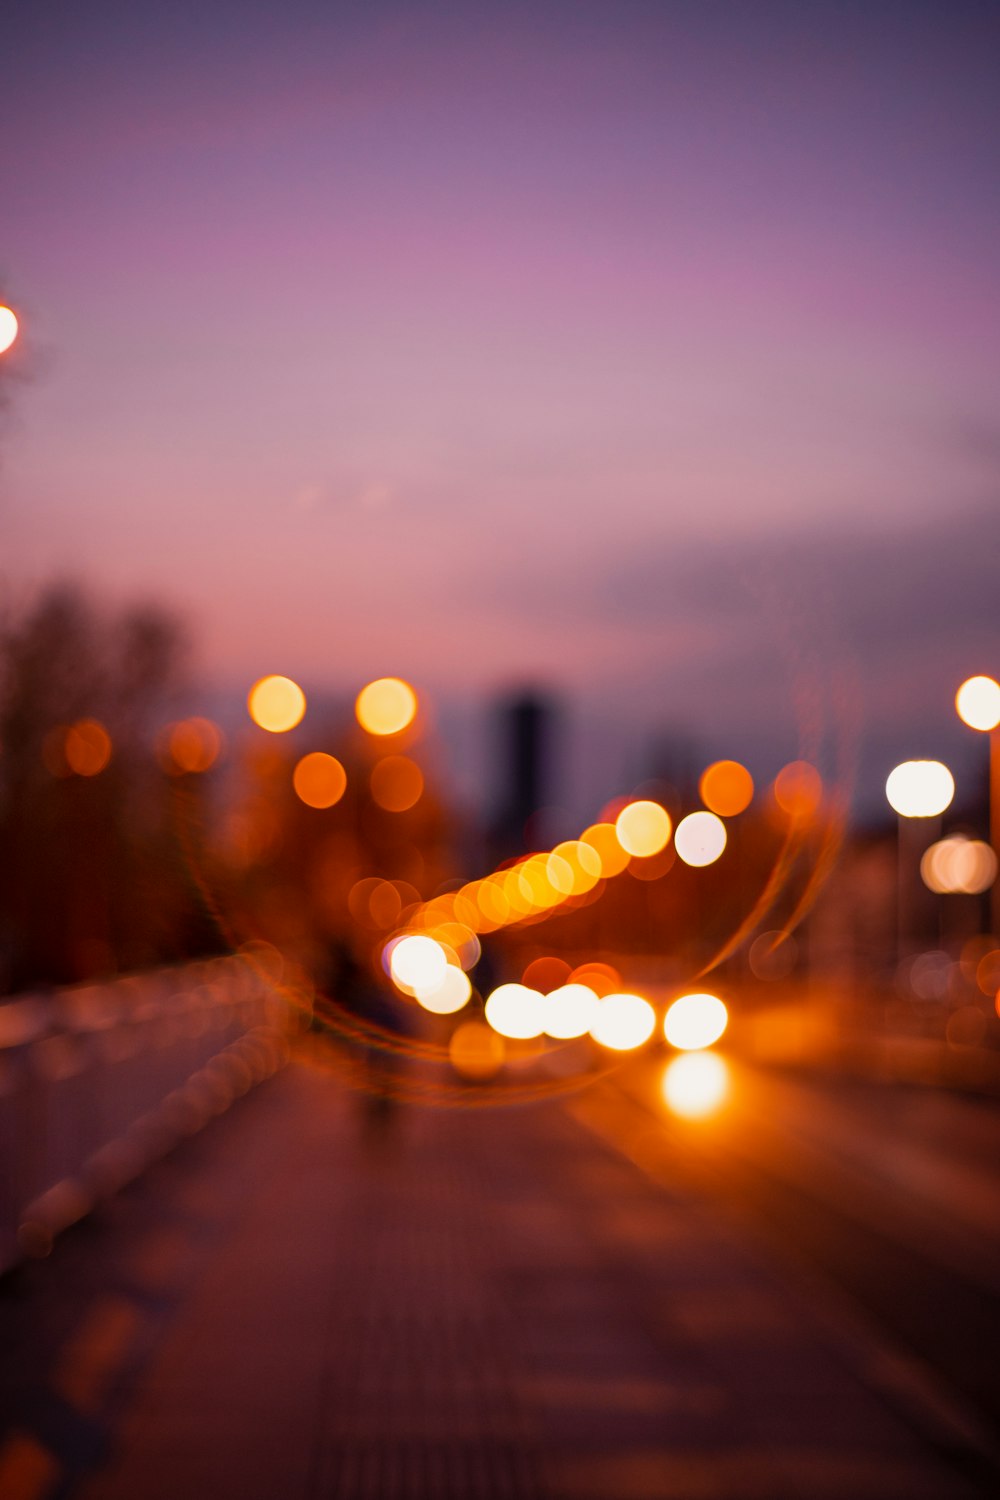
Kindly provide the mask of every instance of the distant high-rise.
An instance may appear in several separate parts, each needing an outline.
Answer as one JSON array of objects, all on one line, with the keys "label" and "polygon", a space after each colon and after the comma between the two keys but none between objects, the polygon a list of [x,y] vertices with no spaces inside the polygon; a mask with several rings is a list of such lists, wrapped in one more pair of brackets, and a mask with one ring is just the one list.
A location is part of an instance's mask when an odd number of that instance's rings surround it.
[{"label": "distant high-rise", "polygon": [[553,744],[554,706],[550,700],[535,692],[522,692],[499,704],[497,729],[499,798],[493,832],[498,853],[504,858],[523,852],[526,844],[526,826],[551,795],[551,761]]}]

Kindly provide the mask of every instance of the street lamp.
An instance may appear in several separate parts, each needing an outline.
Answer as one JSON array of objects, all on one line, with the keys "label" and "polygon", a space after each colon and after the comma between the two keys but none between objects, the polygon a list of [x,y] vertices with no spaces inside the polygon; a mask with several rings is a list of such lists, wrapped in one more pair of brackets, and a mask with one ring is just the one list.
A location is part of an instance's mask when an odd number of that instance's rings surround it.
[{"label": "street lamp", "polygon": [[948,768],[938,761],[920,760],[901,763],[890,774],[886,783],[887,800],[898,816],[897,883],[897,935],[898,957],[901,961],[906,954],[910,925],[909,891],[916,888],[915,875],[930,832],[933,836],[938,830],[929,828],[927,820],[938,819],[952,802],[955,791],[954,779]]},{"label": "street lamp", "polygon": [[[956,709],[963,722],[975,730],[989,734],[989,822],[990,842],[995,854],[1000,850],[1000,732],[1000,684],[991,677],[980,675],[965,680],[956,694]],[[994,934],[1000,933],[1000,883],[994,880],[991,893],[991,929]]]}]

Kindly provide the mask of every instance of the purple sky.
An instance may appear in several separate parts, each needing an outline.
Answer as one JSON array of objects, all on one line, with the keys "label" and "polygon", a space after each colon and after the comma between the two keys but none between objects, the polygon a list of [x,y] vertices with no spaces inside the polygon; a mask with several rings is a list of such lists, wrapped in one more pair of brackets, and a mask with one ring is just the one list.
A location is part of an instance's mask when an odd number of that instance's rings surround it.
[{"label": "purple sky", "polygon": [[273,669],[336,692],[382,672],[400,673],[457,709],[525,678],[557,686],[590,738],[574,774],[586,792],[637,764],[634,737],[681,731],[714,750],[765,757],[795,740],[795,671],[821,679],[825,719],[836,722],[845,692],[860,706],[872,776],[889,753],[971,754],[952,722],[951,695],[964,674],[998,670],[999,515],[1000,11],[990,5],[703,3],[470,6],[211,6],[23,8],[8,30],[0,122],[0,274],[25,321],[21,358],[37,377],[16,391],[0,472],[4,589],[16,592],[56,574],[81,574],[114,597],[153,594],[190,614],[206,678],[226,689]]}]

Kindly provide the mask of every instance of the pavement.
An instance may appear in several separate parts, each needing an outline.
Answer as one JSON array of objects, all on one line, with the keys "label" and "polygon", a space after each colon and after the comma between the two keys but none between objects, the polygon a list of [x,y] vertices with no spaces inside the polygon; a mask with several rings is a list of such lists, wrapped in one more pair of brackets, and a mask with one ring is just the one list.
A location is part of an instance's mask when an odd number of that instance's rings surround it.
[{"label": "pavement", "polygon": [[566,1102],[485,1108],[406,1106],[384,1119],[325,1066],[321,1047],[307,1040],[295,1061],[58,1242],[50,1259],[31,1264],[0,1283],[0,1493],[4,1500],[271,1500],[481,1500],[833,1500],[957,1500],[996,1493],[996,1469],[931,1391],[908,1388],[893,1350],[741,1215],[705,1192],[659,1139],[652,1113],[638,1127],[615,1088],[599,1085]]}]

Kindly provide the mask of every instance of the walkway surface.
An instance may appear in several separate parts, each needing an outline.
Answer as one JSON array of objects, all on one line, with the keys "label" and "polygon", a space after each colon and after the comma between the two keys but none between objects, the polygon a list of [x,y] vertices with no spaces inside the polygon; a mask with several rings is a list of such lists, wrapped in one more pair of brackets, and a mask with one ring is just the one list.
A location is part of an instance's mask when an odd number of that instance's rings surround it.
[{"label": "walkway surface", "polygon": [[873,1349],[750,1228],[663,1168],[644,1172],[611,1142],[614,1099],[583,1094],[569,1107],[404,1109],[383,1129],[372,1129],[356,1097],[304,1056],[59,1242],[52,1257],[8,1278],[0,1296],[1,1494],[8,1500],[71,1496],[87,1500],[412,1500],[667,1500],[950,1500],[992,1493],[921,1403],[908,1404],[873,1377]]}]

